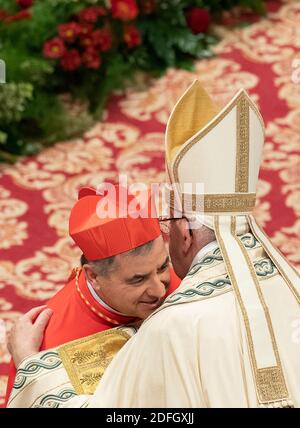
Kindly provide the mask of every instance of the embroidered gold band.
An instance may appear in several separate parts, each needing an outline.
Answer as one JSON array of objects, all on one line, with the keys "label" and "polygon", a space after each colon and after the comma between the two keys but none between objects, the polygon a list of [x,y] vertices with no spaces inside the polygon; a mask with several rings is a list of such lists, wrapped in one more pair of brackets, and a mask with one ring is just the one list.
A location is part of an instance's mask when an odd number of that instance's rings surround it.
[{"label": "embroidered gold band", "polygon": [[103,375],[105,370],[113,358],[129,339],[131,336],[120,328],[114,328],[89,336],[85,338],[76,340],[63,345],[58,348],[58,352],[61,358],[70,380],[77,394],[93,394],[99,382]]},{"label": "embroidered gold band", "polygon": [[235,192],[248,192],[249,165],[249,105],[246,97],[244,96],[238,100],[237,105],[237,141],[236,168],[236,175]]},{"label": "embroidered gold band", "polygon": [[176,200],[174,195],[174,191],[170,191],[170,206],[171,210],[180,211],[189,211],[209,213],[220,213],[224,212],[229,213],[248,213],[252,211],[255,205],[256,199],[256,193],[238,194],[209,194],[201,195],[181,193],[181,206],[176,207]]},{"label": "embroidered gold band", "polygon": [[[251,260],[244,246],[236,235],[236,228],[235,217],[231,217],[231,222],[228,221],[230,217],[225,218],[215,216],[215,232],[237,300],[239,304],[245,327],[249,352],[257,394],[258,401],[260,405],[275,405],[279,407],[293,407],[293,403],[289,399],[289,393],[286,384],[282,368],[278,349],[270,315],[266,304]],[[263,340],[263,349],[259,347],[261,344]],[[235,259],[235,264],[230,262]]]},{"label": "embroidered gold band", "polygon": [[[259,394],[262,402],[266,403],[279,400],[288,399],[288,392],[286,387],[282,369],[280,365],[277,367],[271,367],[259,369],[256,370],[256,374],[257,382],[259,389]],[[292,407],[292,403],[288,403],[291,405],[288,407]]]}]

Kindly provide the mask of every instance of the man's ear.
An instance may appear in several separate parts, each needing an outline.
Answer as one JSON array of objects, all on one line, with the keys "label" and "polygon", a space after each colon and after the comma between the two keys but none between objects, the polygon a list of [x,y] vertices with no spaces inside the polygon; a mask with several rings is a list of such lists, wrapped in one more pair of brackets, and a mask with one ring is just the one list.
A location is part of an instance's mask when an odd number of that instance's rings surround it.
[{"label": "man's ear", "polygon": [[181,234],[183,240],[182,245],[182,250],[185,256],[188,253],[192,245],[193,241],[193,236],[190,229],[189,224],[189,223],[186,218],[182,218],[179,222],[179,226]]},{"label": "man's ear", "polygon": [[97,276],[94,272],[90,265],[88,264],[84,264],[83,267],[82,267],[85,273],[87,279],[92,285],[94,289],[97,283],[96,279],[97,277]]}]

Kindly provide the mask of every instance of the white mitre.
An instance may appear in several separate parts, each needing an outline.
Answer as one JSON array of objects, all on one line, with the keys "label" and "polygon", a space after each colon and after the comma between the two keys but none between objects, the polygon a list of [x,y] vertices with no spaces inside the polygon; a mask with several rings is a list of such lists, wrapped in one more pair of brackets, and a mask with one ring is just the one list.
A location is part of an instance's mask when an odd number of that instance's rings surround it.
[{"label": "white mitre", "polygon": [[300,277],[296,271],[273,245],[258,225],[251,213],[255,205],[257,184],[264,140],[264,124],[258,109],[245,90],[241,89],[227,105],[221,110],[217,107],[197,80],[187,90],[175,105],[168,122],[166,133],[166,162],[171,190],[169,196],[169,217],[185,216],[189,219],[202,217],[201,223],[214,229],[246,330],[249,352],[257,394],[258,404],[262,406],[293,407],[286,384],[270,316],[252,262],[238,236],[250,230],[261,244],[285,280],[287,285],[300,305]]}]

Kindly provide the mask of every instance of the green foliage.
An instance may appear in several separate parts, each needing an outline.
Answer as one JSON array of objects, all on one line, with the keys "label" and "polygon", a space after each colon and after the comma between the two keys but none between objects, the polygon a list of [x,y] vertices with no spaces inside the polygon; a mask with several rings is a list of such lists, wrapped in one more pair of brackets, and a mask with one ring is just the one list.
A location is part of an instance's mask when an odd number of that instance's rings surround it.
[{"label": "green foliage", "polygon": [[196,2],[198,7],[206,7],[214,14],[218,14],[226,10],[230,10],[238,6],[252,10],[256,13],[262,15],[266,13],[266,8],[264,3],[260,0],[198,0]]},{"label": "green foliage", "polygon": [[10,84],[0,85],[0,120],[2,125],[6,125],[11,123],[18,122],[21,120],[25,110],[26,104],[32,97],[32,93],[33,89],[32,85],[25,83],[8,83]]},{"label": "green foliage", "polygon": [[34,84],[42,85],[47,84],[49,77],[54,71],[53,65],[39,54],[34,54],[28,55],[28,52],[23,47],[8,41],[3,47],[0,52],[1,58],[5,61],[7,73],[7,82],[30,82]]},{"label": "green foliage", "polygon": [[[237,6],[249,8],[259,13],[264,13],[264,0],[153,0],[153,11],[142,13],[142,5],[145,0],[137,0],[140,10],[139,15],[128,23],[112,17],[108,0],[34,0],[30,10],[31,18],[8,23],[0,16],[0,58],[5,61],[7,83],[0,85],[0,160],[13,161],[19,155],[31,154],[56,141],[78,135],[100,117],[107,98],[114,90],[130,83],[134,78],[136,72],[146,72],[156,76],[160,75],[169,67],[179,67],[189,70],[193,69],[194,58],[206,58],[212,55],[210,47],[216,41],[216,37],[209,33],[193,34],[187,24],[186,13],[191,7],[207,8],[211,15],[218,15]],[[58,26],[71,20],[80,22],[78,15],[83,9],[92,6],[107,7],[107,16],[102,17],[94,24],[93,31],[104,27],[109,29],[112,35],[112,45],[109,50],[101,53],[101,67],[90,68],[83,64],[84,47],[78,42],[73,46],[65,42],[67,49],[76,48],[81,56],[82,65],[72,72],[65,70],[59,59],[44,58],[43,50],[45,43],[58,35]],[[128,24],[133,25],[140,35],[140,41],[131,46],[124,40],[124,33]],[[1,0],[0,12],[4,9],[11,17],[21,11],[15,0]],[[80,109],[80,114],[72,106],[78,102],[87,107]],[[73,97],[66,102],[66,93]]]}]

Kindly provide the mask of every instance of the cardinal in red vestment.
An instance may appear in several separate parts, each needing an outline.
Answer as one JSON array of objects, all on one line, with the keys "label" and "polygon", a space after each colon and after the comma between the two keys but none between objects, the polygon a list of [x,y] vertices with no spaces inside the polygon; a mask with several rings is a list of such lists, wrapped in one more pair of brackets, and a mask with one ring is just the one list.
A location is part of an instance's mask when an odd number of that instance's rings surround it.
[{"label": "cardinal in red vestment", "polygon": [[[74,268],[65,286],[46,303],[53,312],[45,332],[41,350],[52,348],[64,343],[145,318],[162,303],[164,298],[171,293],[179,286],[180,280],[169,266],[168,258],[162,262],[162,266],[158,266],[157,273],[143,279],[134,277],[127,285],[130,289],[121,285],[109,284],[106,289],[106,294],[101,295],[93,286],[86,263],[105,260],[121,254],[133,251],[152,241],[157,241],[161,234],[157,217],[146,215],[135,215],[134,211],[141,206],[141,202],[137,203],[134,196],[118,186],[111,185],[111,194],[100,195],[92,188],[82,188],[79,192],[79,198],[71,211],[69,225],[69,234],[82,251],[82,267]],[[6,394],[6,405],[14,382],[16,370],[14,365],[11,361]],[[143,198],[144,208],[153,213],[153,200],[149,195]],[[98,212],[101,204],[103,209],[113,208],[114,213],[104,216]],[[125,202],[121,200],[120,195],[122,191],[126,196]],[[118,302],[117,287],[122,291]],[[160,291],[149,291],[152,286]],[[139,294],[135,291],[141,283]],[[131,215],[127,214],[130,206]],[[123,214],[126,207],[127,216]],[[143,261],[141,252],[139,260]],[[133,297],[132,290],[138,298]]]}]

